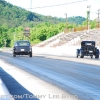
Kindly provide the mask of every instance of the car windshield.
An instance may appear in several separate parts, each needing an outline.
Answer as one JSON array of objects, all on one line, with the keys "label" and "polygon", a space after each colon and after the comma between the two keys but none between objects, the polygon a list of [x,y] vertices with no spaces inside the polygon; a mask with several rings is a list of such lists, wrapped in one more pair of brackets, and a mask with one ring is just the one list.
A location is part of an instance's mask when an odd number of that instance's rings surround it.
[{"label": "car windshield", "polygon": [[20,41],[15,44],[17,46],[30,46],[30,43],[27,41]]},{"label": "car windshield", "polygon": [[86,42],[81,42],[81,46],[95,46],[95,43],[94,42],[84,41]]},{"label": "car windshield", "polygon": [[85,45],[90,45],[91,47],[92,43],[85,43]]}]

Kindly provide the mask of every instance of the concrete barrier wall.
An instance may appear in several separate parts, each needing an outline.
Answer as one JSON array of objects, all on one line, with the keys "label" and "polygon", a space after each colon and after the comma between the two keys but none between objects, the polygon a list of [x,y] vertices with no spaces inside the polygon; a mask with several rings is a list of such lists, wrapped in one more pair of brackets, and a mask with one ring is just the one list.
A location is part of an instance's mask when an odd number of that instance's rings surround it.
[{"label": "concrete barrier wall", "polygon": [[70,56],[75,55],[76,55],[76,49],[80,48],[80,46],[63,46],[61,47],[59,46],[54,48],[50,47],[35,47],[31,48],[33,49],[33,55],[36,54],[45,54],[58,55],[72,55]]},{"label": "concrete barrier wall", "polygon": [[3,82],[1,78],[0,79],[0,100],[14,100],[11,96],[11,95]]},{"label": "concrete barrier wall", "polygon": [[[31,48],[33,49],[33,55],[36,54],[44,54],[57,55],[71,56],[76,56],[76,49],[80,49],[80,46],[60,46],[56,47],[55,48],[53,47],[35,47]],[[100,49],[98,46],[97,48],[100,50]]]}]

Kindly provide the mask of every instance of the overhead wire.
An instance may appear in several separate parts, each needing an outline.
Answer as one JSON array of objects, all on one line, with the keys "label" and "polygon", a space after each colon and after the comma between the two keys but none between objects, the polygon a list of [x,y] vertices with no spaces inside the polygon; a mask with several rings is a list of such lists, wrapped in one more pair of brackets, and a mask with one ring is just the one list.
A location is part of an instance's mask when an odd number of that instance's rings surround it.
[{"label": "overhead wire", "polygon": [[34,9],[45,8],[50,7],[61,6],[69,4],[72,4],[82,2],[87,1],[89,0],[81,0],[79,1],[72,2],[61,4],[56,5],[44,6],[40,7],[28,8],[26,9]]},{"label": "overhead wire", "polygon": [[90,13],[93,13],[98,14],[98,12],[94,12],[90,11]]}]

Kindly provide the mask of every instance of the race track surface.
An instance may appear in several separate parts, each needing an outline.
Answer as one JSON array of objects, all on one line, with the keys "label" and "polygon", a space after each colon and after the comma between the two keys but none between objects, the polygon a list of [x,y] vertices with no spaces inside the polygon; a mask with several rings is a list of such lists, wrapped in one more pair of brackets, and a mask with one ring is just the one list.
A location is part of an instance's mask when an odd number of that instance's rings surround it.
[{"label": "race track surface", "polygon": [[[65,93],[65,92],[73,95],[74,96],[73,99],[69,98],[70,99],[64,98],[65,95],[64,94],[62,99],[60,98],[56,98],[54,99],[54,96],[51,100],[87,100],[100,100],[100,59],[96,59],[94,58],[92,59],[88,57],[83,58],[75,58],[74,56],[68,57],[70,56],[61,56],[43,55],[35,55],[31,58],[27,56],[22,56],[12,57],[12,54],[0,52],[0,59],[1,59],[8,64],[26,72],[50,84],[62,90],[60,93]],[[11,71],[11,69],[9,67],[7,70],[7,67],[3,67],[5,65],[3,64],[2,64],[2,68],[10,73]],[[31,78],[27,80],[31,82]],[[13,72],[13,77],[16,77]],[[15,69],[12,69],[14,72],[15,72]],[[56,90],[54,93],[58,93]],[[44,86],[44,84],[41,85]],[[49,100],[51,98],[47,99]],[[25,84],[24,82],[23,84]],[[44,98],[43,100],[45,100]],[[31,92],[31,89],[30,90]]]}]

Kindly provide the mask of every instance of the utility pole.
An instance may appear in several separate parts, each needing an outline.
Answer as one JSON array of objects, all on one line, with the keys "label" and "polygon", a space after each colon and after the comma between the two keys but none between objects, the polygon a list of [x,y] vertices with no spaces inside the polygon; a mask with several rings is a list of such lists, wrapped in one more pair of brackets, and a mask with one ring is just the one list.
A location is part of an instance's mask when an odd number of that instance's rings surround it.
[{"label": "utility pole", "polygon": [[67,22],[67,13],[65,13],[66,19],[66,24]]},{"label": "utility pole", "polygon": [[98,9],[98,27],[99,29],[99,25],[100,19],[99,20],[100,9]]},{"label": "utility pole", "polygon": [[65,13],[66,19],[66,28],[68,24],[67,13]]},{"label": "utility pole", "polygon": [[89,28],[90,24],[90,11],[91,5],[87,6],[88,9],[87,10],[87,27],[89,33],[90,26]]},{"label": "utility pole", "polygon": [[30,9],[32,12],[32,0],[31,0]]},{"label": "utility pole", "polygon": [[68,28],[68,24],[67,13],[65,13],[66,19],[66,29],[65,33],[69,32],[68,31],[67,26]]}]

